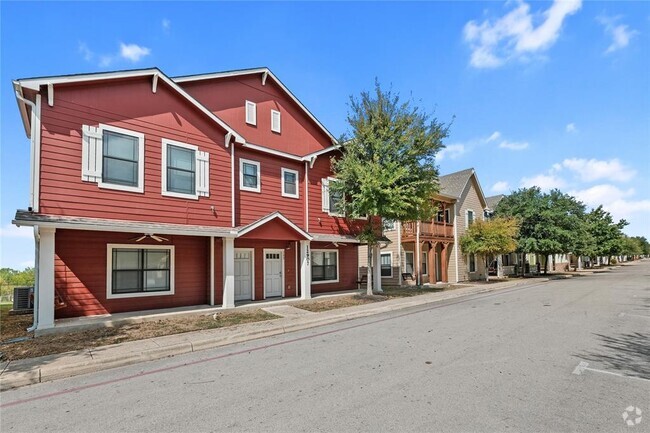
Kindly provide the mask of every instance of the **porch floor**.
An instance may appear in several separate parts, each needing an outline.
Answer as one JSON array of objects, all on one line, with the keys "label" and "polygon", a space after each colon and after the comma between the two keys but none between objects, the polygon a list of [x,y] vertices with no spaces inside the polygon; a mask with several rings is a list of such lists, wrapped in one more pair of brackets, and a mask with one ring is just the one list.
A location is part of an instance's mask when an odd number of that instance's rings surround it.
[{"label": "porch floor", "polygon": [[[170,308],[165,309],[145,310],[101,315],[59,319],[55,320],[55,327],[37,331],[37,335],[41,335],[87,329],[106,327],[114,327],[119,325],[194,315],[206,315],[221,312],[230,312],[244,309],[274,307],[304,301],[301,297],[292,297],[290,298],[274,298],[256,301],[237,301],[235,308],[225,308],[221,306],[201,305]],[[344,296],[359,293],[358,289],[342,291],[313,294],[311,299]]]}]

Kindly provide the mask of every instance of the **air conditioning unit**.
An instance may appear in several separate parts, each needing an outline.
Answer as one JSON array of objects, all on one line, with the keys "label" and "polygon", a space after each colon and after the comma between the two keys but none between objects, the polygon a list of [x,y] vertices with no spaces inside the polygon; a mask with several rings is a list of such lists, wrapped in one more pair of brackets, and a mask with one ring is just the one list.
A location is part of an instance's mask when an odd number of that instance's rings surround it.
[{"label": "air conditioning unit", "polygon": [[13,304],[13,310],[26,310],[33,309],[32,299],[33,287],[25,286],[14,287]]}]

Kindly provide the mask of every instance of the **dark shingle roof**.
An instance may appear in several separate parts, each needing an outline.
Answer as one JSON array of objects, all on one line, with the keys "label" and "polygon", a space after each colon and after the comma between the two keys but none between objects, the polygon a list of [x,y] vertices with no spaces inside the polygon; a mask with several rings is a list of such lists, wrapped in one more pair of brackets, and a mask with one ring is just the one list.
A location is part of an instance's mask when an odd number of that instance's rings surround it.
[{"label": "dark shingle roof", "polygon": [[440,193],[444,195],[454,197],[459,199],[469,179],[474,172],[474,168],[470,168],[464,170],[442,176],[439,177],[440,189]]},{"label": "dark shingle roof", "polygon": [[487,197],[486,196],[486,201],[489,208],[493,210],[494,210],[497,205],[505,196],[506,195],[501,194],[493,196]]}]

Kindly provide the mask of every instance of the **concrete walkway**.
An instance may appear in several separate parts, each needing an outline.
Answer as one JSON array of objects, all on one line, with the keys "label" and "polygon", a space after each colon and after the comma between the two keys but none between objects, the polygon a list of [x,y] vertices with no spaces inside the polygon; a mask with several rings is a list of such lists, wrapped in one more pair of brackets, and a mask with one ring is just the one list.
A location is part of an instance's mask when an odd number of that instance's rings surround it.
[{"label": "concrete walkway", "polygon": [[546,282],[550,278],[537,278],[488,284],[479,284],[447,291],[404,298],[396,298],[381,302],[355,306],[315,313],[302,310],[286,305],[266,307],[265,310],[284,317],[279,319],[224,328],[197,331],[123,343],[17,361],[6,362],[0,365],[0,390],[4,390],[128,365],[222,346],[246,341],[315,327],[446,300],[503,289]]}]

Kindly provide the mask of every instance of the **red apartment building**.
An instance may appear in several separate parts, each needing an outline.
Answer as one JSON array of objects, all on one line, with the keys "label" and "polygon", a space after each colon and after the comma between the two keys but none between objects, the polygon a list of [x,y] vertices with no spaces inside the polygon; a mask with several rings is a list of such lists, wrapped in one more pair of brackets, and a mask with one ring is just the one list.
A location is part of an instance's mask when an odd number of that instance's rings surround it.
[{"label": "red apartment building", "polygon": [[17,211],[13,224],[34,227],[36,246],[35,330],[52,329],[59,318],[208,304],[234,308],[235,302],[280,297],[310,297],[312,293],[356,288],[358,261],[355,222],[335,215],[328,185],[333,180],[329,161],[339,153],[335,138],[268,68],[263,68],[172,78],[157,69],[21,79],[13,82],[25,130],[31,141],[31,186],[29,209]]}]

